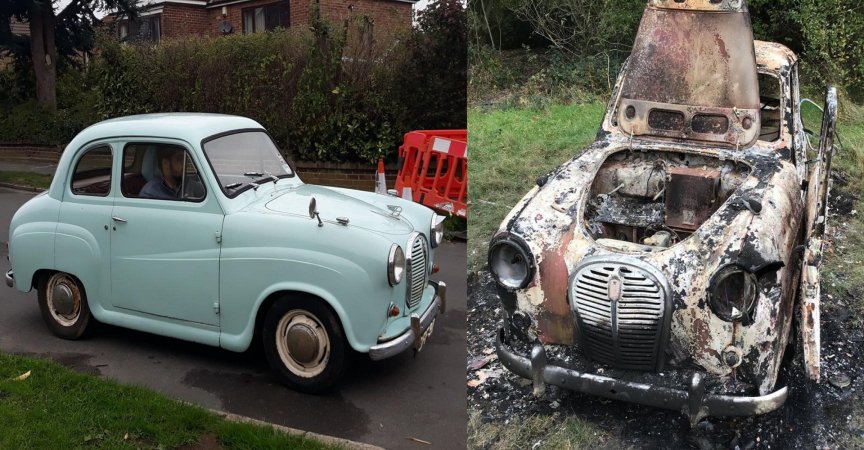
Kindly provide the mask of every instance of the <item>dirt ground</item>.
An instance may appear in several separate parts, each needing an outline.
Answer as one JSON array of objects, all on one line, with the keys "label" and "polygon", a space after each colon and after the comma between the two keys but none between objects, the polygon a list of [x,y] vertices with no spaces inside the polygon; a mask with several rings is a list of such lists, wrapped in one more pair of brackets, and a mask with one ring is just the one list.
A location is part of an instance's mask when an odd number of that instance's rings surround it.
[{"label": "dirt ground", "polygon": [[[711,418],[703,420],[692,430],[686,417],[677,412],[604,399],[548,386],[543,397],[533,397],[530,382],[507,371],[494,356],[494,339],[503,315],[492,278],[485,272],[470,274],[468,308],[468,348],[467,367],[469,415],[479,413],[480,424],[507,422],[516,425],[524,418],[535,415],[575,417],[594,425],[609,437],[609,447],[731,449],[774,448],[861,448],[864,444],[864,418],[859,417],[864,411],[864,364],[860,361],[864,350],[864,321],[851,316],[859,300],[860,286],[850,287],[846,298],[835,298],[826,294],[823,286],[822,311],[822,382],[817,385],[805,379],[800,357],[788,357],[779,381],[789,387],[790,395],[785,405],[777,411],[761,416],[741,418]],[[834,242],[843,242],[845,231],[844,218],[857,213],[852,209],[856,196],[844,190],[843,177],[838,175],[835,179],[829,224]],[[844,376],[851,380],[848,386],[842,387]]]}]

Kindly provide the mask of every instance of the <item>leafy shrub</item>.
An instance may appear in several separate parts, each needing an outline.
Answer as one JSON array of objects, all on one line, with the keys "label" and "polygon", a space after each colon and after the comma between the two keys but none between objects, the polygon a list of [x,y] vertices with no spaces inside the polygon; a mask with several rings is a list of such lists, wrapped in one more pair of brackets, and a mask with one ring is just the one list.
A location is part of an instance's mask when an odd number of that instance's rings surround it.
[{"label": "leafy shrub", "polygon": [[[466,127],[465,81],[464,34],[464,7],[456,0],[439,0],[429,5],[431,12],[420,18],[420,26],[392,39],[376,40],[370,21],[361,16],[339,27],[315,20],[310,27],[277,30],[273,32],[213,38],[201,37],[137,46],[122,44],[107,33],[97,37],[98,52],[87,67],[71,72],[63,82],[58,83],[59,115],[72,113],[76,116],[50,137],[52,143],[65,136],[65,127],[78,126],[82,118],[107,118],[141,113],[194,111],[243,115],[256,120],[269,130],[279,146],[298,159],[319,161],[372,162],[381,157],[393,160],[404,133],[413,129]],[[14,125],[23,127],[12,132],[32,142],[46,142],[49,137],[15,120]],[[28,103],[15,106],[18,116],[36,114]],[[13,122],[0,123],[0,129],[8,129]]]}]

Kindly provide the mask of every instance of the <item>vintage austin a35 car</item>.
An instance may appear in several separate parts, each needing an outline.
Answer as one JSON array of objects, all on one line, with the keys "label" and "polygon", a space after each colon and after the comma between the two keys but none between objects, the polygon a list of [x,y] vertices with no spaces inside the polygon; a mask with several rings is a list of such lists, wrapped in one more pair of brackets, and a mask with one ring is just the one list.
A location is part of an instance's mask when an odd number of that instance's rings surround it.
[{"label": "vintage austin a35 car", "polygon": [[[783,405],[788,389],[778,385],[778,374],[788,342],[798,339],[808,377],[819,380],[819,276],[836,112],[836,93],[829,88],[819,147],[811,148],[801,120],[797,57],[779,44],[753,41],[747,8],[742,0],[650,0],[647,5],[629,61],[622,70],[594,145],[546,176],[514,207],[490,242],[489,265],[507,315],[498,337],[498,357],[509,370],[534,380],[535,393],[550,384],[605,397],[680,410],[694,422],[706,416],[750,415],[768,412]],[[797,317],[798,338],[792,334],[793,317]]]},{"label": "vintage austin a35 car", "polygon": [[444,283],[430,280],[434,251],[443,238],[442,219],[427,208],[392,196],[304,184],[282,157],[261,124],[242,117],[201,114],[155,114],[103,121],[82,131],[65,149],[50,188],[23,205],[11,220],[9,242],[11,268],[6,275],[6,284],[24,292],[37,288],[40,309],[49,329],[62,338],[79,339],[94,319],[105,323],[244,352],[255,338],[262,339],[266,357],[281,381],[299,390],[318,393],[334,386],[343,372],[350,348],[380,360],[412,348],[419,352],[446,300]]}]

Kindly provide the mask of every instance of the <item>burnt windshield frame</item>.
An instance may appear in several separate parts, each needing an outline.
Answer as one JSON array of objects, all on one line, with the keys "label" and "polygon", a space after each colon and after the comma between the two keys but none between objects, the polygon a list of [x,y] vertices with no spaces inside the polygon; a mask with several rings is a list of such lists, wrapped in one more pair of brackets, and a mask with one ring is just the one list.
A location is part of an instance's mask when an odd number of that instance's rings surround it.
[{"label": "burnt windshield frame", "polygon": [[[200,145],[203,153],[210,169],[216,178],[217,183],[224,195],[230,199],[236,198],[240,194],[248,190],[253,187],[257,189],[258,185],[253,182],[249,182],[230,193],[221,182],[218,174],[205,148],[205,144],[212,141],[223,137],[241,133],[256,132],[263,132],[269,139],[278,152],[279,148],[275,141],[266,129],[262,128],[244,128],[219,133],[209,136],[201,140]],[[291,170],[291,174],[281,175],[277,177],[278,179],[291,178],[296,177],[296,171],[286,158],[285,162]]]}]

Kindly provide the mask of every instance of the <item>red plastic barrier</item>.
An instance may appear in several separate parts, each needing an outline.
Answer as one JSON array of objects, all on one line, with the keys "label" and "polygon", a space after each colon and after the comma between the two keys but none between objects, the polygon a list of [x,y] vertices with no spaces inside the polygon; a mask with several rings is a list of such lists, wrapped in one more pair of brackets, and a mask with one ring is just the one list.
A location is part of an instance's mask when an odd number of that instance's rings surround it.
[{"label": "red plastic barrier", "polygon": [[410,188],[411,197],[413,201],[423,204],[439,212],[467,218],[467,187],[468,179],[467,156],[467,130],[421,130],[405,133],[403,145],[399,149],[399,172],[395,186],[399,196],[405,197],[406,188]]}]

